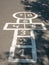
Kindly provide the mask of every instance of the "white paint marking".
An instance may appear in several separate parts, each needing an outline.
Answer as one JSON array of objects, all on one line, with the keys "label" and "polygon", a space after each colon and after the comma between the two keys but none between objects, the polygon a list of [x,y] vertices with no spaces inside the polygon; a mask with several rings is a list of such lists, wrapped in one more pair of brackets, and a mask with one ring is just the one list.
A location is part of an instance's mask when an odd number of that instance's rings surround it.
[{"label": "white paint marking", "polygon": [[[25,24],[23,23],[19,23],[15,22],[17,23],[6,23],[4,27],[6,26],[7,28],[7,25],[12,24],[16,24],[14,25],[19,24]],[[44,25],[44,23],[38,23],[40,22],[36,23],[24,23],[27,24],[36,24],[39,25],[37,24]]]},{"label": "white paint marking", "polygon": [[[37,60],[36,47],[35,42],[35,38],[34,33],[31,28],[27,28],[27,29],[25,27],[26,24],[30,24],[34,25],[32,24],[37,25],[39,24],[43,26],[42,27],[43,29],[41,30],[47,30],[44,24],[42,23],[32,23],[32,19],[34,19],[38,17],[38,15],[34,13],[30,12],[18,12],[16,13],[15,14],[14,12],[13,17],[17,19],[16,23],[6,23],[3,29],[4,30],[15,30],[13,39],[12,44],[10,50],[9,58],[9,62],[29,62],[27,63],[34,62],[34,64]],[[13,59],[15,50],[16,47],[23,48],[30,48],[31,46],[32,50],[32,59]],[[17,44],[17,37],[31,37],[32,45],[30,46],[31,45],[24,46],[20,45],[22,46],[18,45]],[[25,31],[23,30],[30,30],[31,32],[31,36],[17,36],[18,32],[18,30],[22,30]],[[24,28],[18,28],[18,25],[16,30],[16,28],[9,28],[8,29],[8,25],[11,25],[9,24],[13,24],[13,27],[15,27],[16,24],[20,25],[18,24],[24,24]],[[26,13],[29,14],[27,13],[31,13],[35,16],[31,18],[26,18]],[[22,14],[20,13],[24,14],[25,18],[20,18],[16,17],[17,14]],[[24,19],[24,23],[20,23],[18,22],[22,19],[23,21]],[[26,23],[25,21],[28,20],[29,20],[30,23]],[[22,52],[22,55],[24,55],[24,49]],[[21,16],[23,15],[19,15]],[[24,33],[25,35],[25,32]]]},{"label": "white paint marking", "polygon": [[[19,29],[17,30],[31,30],[31,28],[27,28],[27,29],[25,27],[25,25],[24,26],[24,28],[18,28],[18,25],[17,28],[8,28],[8,25],[12,24],[10,25],[14,24],[12,25],[16,24],[14,25],[18,24],[19,18],[17,22],[18,23],[6,23],[3,29],[4,30],[15,30]],[[47,30],[47,29],[44,24],[45,23],[32,23],[30,19],[30,23],[25,23],[26,25],[27,24],[38,25],[40,24],[41,25],[43,29],[40,30]],[[25,24],[21,23],[19,24]],[[38,30],[37,28],[36,30]]]},{"label": "white paint marking", "polygon": [[16,45],[17,48],[32,48],[32,46],[30,45]]},{"label": "white paint marking", "polygon": [[20,61],[18,62],[27,63],[35,63],[37,62],[31,59],[12,59],[8,61],[14,63]]},{"label": "white paint marking", "polygon": [[[10,60],[14,57],[15,47],[16,49],[17,38],[18,30],[15,30],[14,33],[12,44],[10,48],[10,51],[8,60]],[[19,20],[19,18],[17,21],[18,24]],[[5,28],[6,30],[7,25]]]},{"label": "white paint marking", "polygon": [[30,37],[32,36],[28,35],[25,35],[27,36],[22,35],[24,36],[16,36],[19,37],[27,37],[25,38]]},{"label": "white paint marking", "polygon": [[25,36],[26,32],[27,31],[22,30],[21,32],[21,36],[23,33]]},{"label": "white paint marking", "polygon": [[9,23],[6,23],[3,29],[3,30],[7,30],[8,24]]},{"label": "white paint marking", "polygon": [[[36,48],[36,44],[35,40],[34,31],[32,29],[30,33],[31,37],[32,47],[32,58],[36,63],[37,61],[37,55]],[[32,24],[32,19],[30,19],[30,23]]]},{"label": "white paint marking", "polygon": [[32,56],[34,61],[37,61],[37,57],[36,46],[35,38],[34,33],[35,32],[31,31],[31,35],[32,47]]},{"label": "white paint marking", "polygon": [[47,29],[44,24],[43,22],[42,25],[42,26],[44,30],[48,30]]},{"label": "white paint marking", "polygon": [[[24,13],[26,17],[26,13],[29,13],[27,14],[31,13],[35,16],[31,18],[28,18],[24,17],[27,19],[34,19],[38,17],[38,15],[34,13],[31,12],[17,12],[12,15],[12,16],[17,19],[18,17],[15,15],[19,14]],[[18,18],[21,19],[25,19],[23,18]]]},{"label": "white paint marking", "polygon": [[12,44],[10,48],[9,59],[9,60],[14,57],[15,47],[16,49],[17,38],[18,30],[15,30],[13,39]]}]

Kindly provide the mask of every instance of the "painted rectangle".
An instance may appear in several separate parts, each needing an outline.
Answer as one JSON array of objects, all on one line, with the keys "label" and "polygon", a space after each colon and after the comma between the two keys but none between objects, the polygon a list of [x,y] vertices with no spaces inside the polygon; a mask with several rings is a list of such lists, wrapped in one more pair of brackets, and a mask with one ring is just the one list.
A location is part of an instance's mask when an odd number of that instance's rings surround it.
[{"label": "painted rectangle", "polygon": [[[25,29],[29,29],[32,30],[30,29],[37,30],[47,30],[44,24],[42,23],[25,23]],[[24,27],[24,23],[18,23],[20,24],[16,23],[6,23],[3,29],[6,30],[15,30],[19,29],[17,30],[22,29],[23,31]],[[27,25],[28,25],[28,26],[27,27]]]}]

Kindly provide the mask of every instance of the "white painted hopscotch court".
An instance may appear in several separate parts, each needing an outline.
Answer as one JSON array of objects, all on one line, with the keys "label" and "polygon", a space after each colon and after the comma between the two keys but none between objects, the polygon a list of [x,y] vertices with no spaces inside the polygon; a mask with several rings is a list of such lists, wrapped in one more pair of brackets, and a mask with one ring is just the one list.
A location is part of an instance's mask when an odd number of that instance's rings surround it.
[{"label": "white painted hopscotch court", "polygon": [[15,23],[5,23],[5,25],[3,29],[4,30],[8,30],[9,31],[13,30],[14,32],[12,41],[9,52],[8,62],[15,63],[16,62],[18,62],[27,63],[25,62],[30,63],[31,62],[36,63],[37,61],[37,57],[36,44],[35,37],[34,30],[47,30],[44,23],[41,23],[37,22],[39,23],[34,22],[33,24],[32,20],[38,17],[38,15],[34,13],[30,12],[17,12],[13,14],[13,17],[17,19]]}]

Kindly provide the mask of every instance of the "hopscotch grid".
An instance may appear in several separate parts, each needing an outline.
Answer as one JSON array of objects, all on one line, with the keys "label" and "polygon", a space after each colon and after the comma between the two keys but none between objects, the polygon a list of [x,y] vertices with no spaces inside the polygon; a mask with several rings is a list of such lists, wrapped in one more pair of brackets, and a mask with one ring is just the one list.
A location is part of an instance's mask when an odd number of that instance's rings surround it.
[{"label": "hopscotch grid", "polygon": [[[34,13],[33,13],[35,16],[33,18],[26,18],[26,13],[28,13],[28,12],[22,12],[22,13],[24,13],[25,18],[18,18],[18,17],[16,17],[17,14],[20,14],[21,12],[18,12],[18,13],[14,13],[12,16],[17,19],[16,23],[6,23],[4,27],[3,30],[15,30],[11,47],[10,48],[9,58],[8,59],[8,61],[13,63],[13,62],[28,62],[29,64],[30,62],[34,62],[34,63],[37,62],[36,45],[35,45],[36,42],[35,42],[35,36],[34,36],[34,33],[32,28],[27,28],[27,29],[25,28],[25,26],[24,26],[24,28],[17,28],[17,29],[16,28],[8,28],[8,25],[13,24],[14,25],[15,24],[15,25],[18,24],[19,25],[19,24],[24,24],[25,25],[25,24],[31,24],[31,25],[34,24],[34,25],[37,25],[40,24],[42,26],[43,29],[40,30],[47,30],[45,26],[43,23],[32,23],[32,19],[34,19],[38,17],[38,15]],[[13,59],[14,56],[15,48],[19,47],[19,48],[30,48],[31,47],[32,48],[32,59]],[[20,46],[20,45],[17,45],[17,37],[31,37],[31,41],[32,41],[32,46],[29,46],[29,45],[28,46],[23,46],[22,45]],[[30,33],[31,35],[30,36],[18,36],[18,30],[30,30],[31,32]],[[21,19],[23,20],[24,19],[24,20],[29,20],[30,21],[30,23],[19,23],[19,22]],[[11,54],[12,51],[12,54]],[[33,50],[33,49],[35,49]],[[35,51],[33,52],[33,51]],[[31,13],[31,12],[30,12]],[[36,29],[37,30],[37,29]],[[39,30],[39,29],[38,29]],[[34,46],[34,47],[33,46]],[[33,47],[33,48],[32,47]]]}]

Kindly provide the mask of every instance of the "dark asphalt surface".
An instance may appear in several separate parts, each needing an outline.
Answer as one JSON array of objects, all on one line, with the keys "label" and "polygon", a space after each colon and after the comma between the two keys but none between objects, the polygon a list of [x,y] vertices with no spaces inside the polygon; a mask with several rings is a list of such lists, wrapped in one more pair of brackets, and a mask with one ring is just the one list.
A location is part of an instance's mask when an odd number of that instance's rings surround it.
[{"label": "dark asphalt surface", "polygon": [[[49,65],[49,21],[45,22],[45,21],[40,19],[39,17],[33,20],[33,22],[39,23],[37,22],[43,22],[47,28],[47,30],[46,31],[42,30],[44,31],[34,31],[36,40],[37,56],[37,63],[33,64],[35,63],[17,63],[11,64],[13,63],[8,63],[8,59],[9,53],[10,48],[13,37],[13,35],[14,31],[7,31],[3,30],[3,28],[5,24],[6,23],[10,22],[8,23],[12,22],[15,23],[16,21],[16,19],[12,17],[13,13],[18,12],[27,11],[27,12],[29,11],[25,9],[25,5],[21,3],[23,2],[20,0],[0,0],[0,65]],[[21,33],[20,31],[19,34]],[[26,6],[27,6],[27,5],[26,4]]]}]

